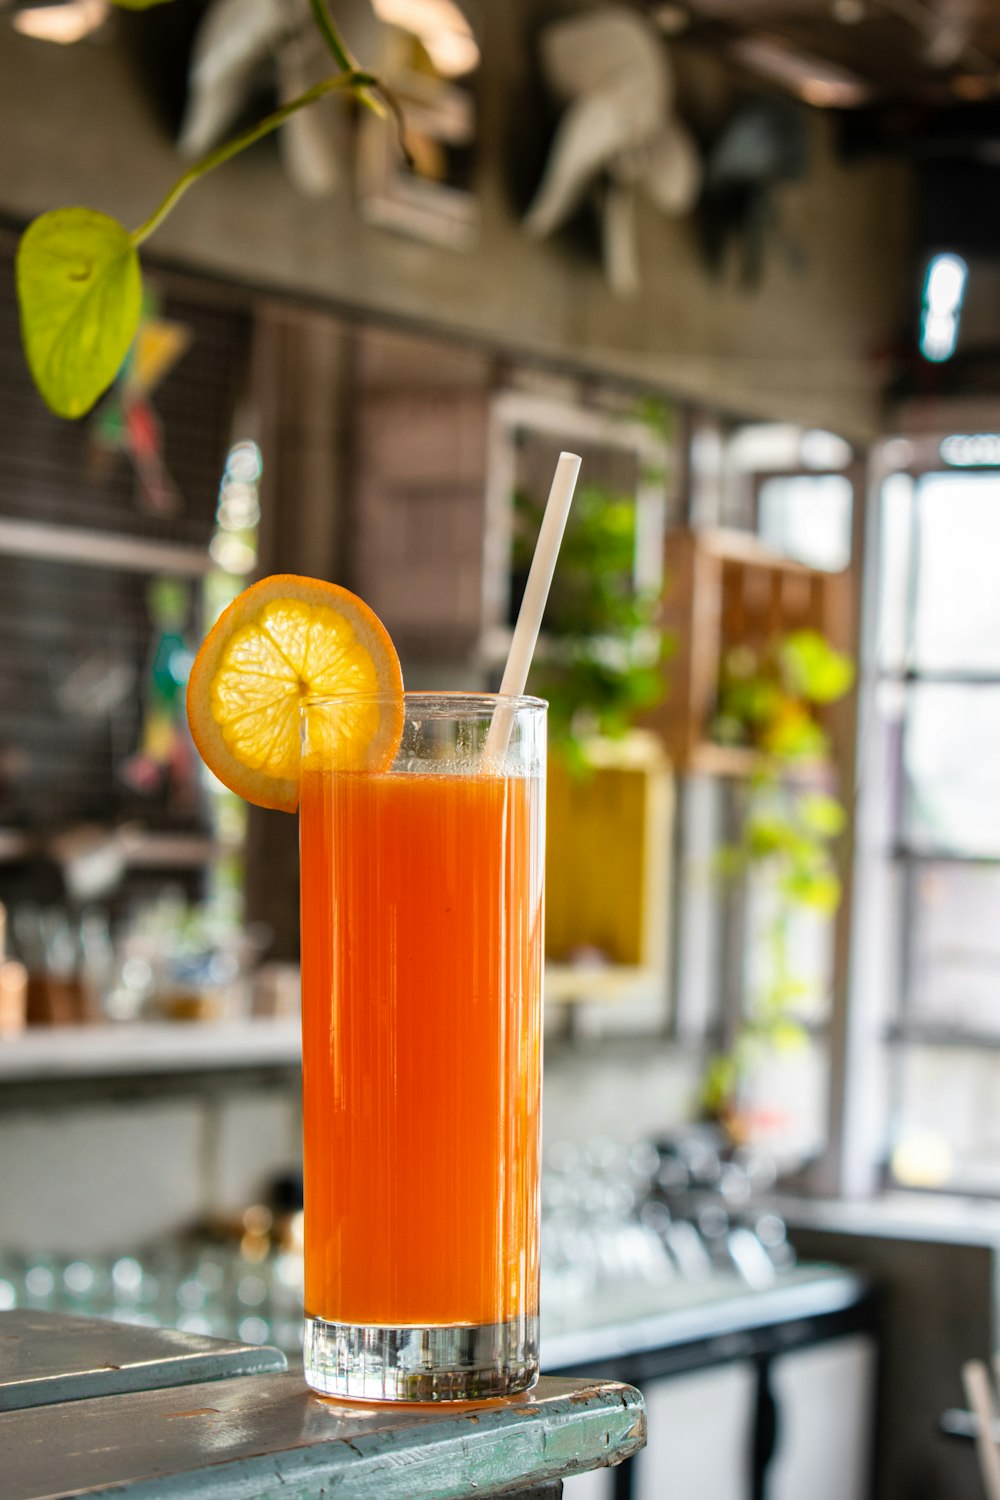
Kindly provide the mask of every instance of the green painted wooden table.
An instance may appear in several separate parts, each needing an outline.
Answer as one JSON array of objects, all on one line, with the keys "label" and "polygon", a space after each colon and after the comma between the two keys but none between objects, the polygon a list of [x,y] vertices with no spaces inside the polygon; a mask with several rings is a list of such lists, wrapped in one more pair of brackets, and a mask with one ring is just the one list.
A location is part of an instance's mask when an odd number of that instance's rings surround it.
[{"label": "green painted wooden table", "polygon": [[[69,1399],[53,1385],[54,1401],[0,1411],[0,1492],[5,1500],[54,1500],[68,1496],[129,1500],[314,1500],[332,1496],[347,1500],[456,1500],[517,1494],[521,1499],[559,1496],[564,1477],[631,1458],[645,1443],[645,1412],[640,1394],[618,1382],[543,1377],[530,1394],[487,1403],[419,1408],[328,1401],[309,1393],[299,1374],[287,1371],[211,1376],[203,1363],[196,1381],[135,1390],[125,1370],[120,1391]],[[66,1362],[114,1371],[114,1325],[93,1323],[67,1331]],[[109,1356],[96,1365],[91,1347],[85,1360],[73,1352],[73,1343],[96,1334]],[[164,1334],[164,1359],[178,1359],[177,1335]],[[231,1344],[216,1355],[238,1361],[247,1355]],[[0,1315],[0,1350],[4,1349],[5,1329],[18,1314]],[[202,1338],[194,1356],[212,1357]],[[262,1364],[281,1355],[258,1350]]]},{"label": "green painted wooden table", "polygon": [[214,1380],[227,1377],[284,1371],[288,1362],[278,1350],[173,1330],[106,1322],[95,1318],[24,1309],[0,1314],[0,1412],[90,1398]]}]

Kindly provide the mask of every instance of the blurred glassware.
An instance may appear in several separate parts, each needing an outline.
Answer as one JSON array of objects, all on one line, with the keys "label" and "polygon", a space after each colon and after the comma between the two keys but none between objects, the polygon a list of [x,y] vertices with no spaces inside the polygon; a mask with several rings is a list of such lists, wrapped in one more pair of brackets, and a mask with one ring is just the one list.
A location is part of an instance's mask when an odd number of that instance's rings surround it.
[{"label": "blurred glassware", "polygon": [[771,1285],[795,1263],[782,1220],[767,1201],[776,1177],[774,1163],[763,1151],[730,1147],[714,1130],[694,1127],[670,1137],[626,1147],[599,1137],[581,1147],[556,1142],[546,1152],[542,1191],[542,1252],[543,1306],[549,1314],[564,1312],[609,1288],[666,1288],[673,1282],[697,1286],[722,1277],[756,1291]]},{"label": "blurred glassware", "polygon": [[[77,916],[64,909],[23,903],[13,910],[11,925],[17,957],[28,973],[27,1018],[30,1023],[67,1024],[96,1019],[127,1023],[148,1019],[193,1020],[235,1019],[255,1013],[255,976],[271,934],[260,924],[246,924],[210,905],[190,905],[182,891],[169,885],[153,900],[141,903],[112,928],[107,912],[96,904],[85,907]],[[297,982],[281,974],[281,999],[267,1013],[294,1014],[293,989],[297,1004]]]},{"label": "blurred glassware", "polygon": [[[700,1134],[626,1146],[598,1137],[581,1147],[558,1141],[546,1150],[542,1183],[542,1304],[546,1320],[584,1319],[600,1298],[626,1317],[674,1299],[687,1302],[720,1289],[763,1291],[796,1265],[784,1223],[768,1196],[776,1180],[772,1161],[760,1152],[731,1149]],[[251,1204],[240,1214],[212,1221],[198,1234],[111,1255],[57,1256],[0,1251],[0,1311],[13,1306],[70,1311],[277,1346],[294,1357],[301,1347],[303,1292],[301,1172],[292,1169],[274,1180],[265,1202]]]}]

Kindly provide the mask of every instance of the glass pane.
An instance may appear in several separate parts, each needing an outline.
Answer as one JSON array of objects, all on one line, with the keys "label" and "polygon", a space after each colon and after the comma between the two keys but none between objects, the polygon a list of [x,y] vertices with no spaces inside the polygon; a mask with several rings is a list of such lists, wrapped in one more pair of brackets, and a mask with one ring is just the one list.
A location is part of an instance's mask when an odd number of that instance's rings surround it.
[{"label": "glass pane", "polygon": [[914,666],[919,670],[1000,672],[1000,589],[997,582],[997,558],[1000,553],[1000,473],[948,473],[927,475],[918,483],[919,556],[914,631]]},{"label": "glass pane", "polygon": [[914,867],[909,918],[910,952],[910,1018],[929,1024],[1000,1034],[1000,866],[989,866],[933,863]]},{"label": "glass pane", "polygon": [[758,493],[758,528],[761,538],[787,556],[810,566],[829,571],[841,571],[850,563],[853,487],[849,479],[842,475],[772,477],[762,483]]},{"label": "glass pane", "polygon": [[829,1075],[829,1057],[825,1044],[810,1037],[795,1046],[763,1048],[752,1060],[745,1086],[744,1104],[746,1121],[753,1143],[771,1152],[782,1171],[793,1170],[820,1153],[826,1141]]},{"label": "glass pane", "polygon": [[1000,1112],[995,1105],[1000,1093],[1000,1053],[969,1048],[905,1047],[898,1056],[899,1104],[891,1162],[894,1179],[907,1186],[996,1193],[1000,1187]]},{"label": "glass pane", "polygon": [[905,836],[917,848],[980,855],[1000,855],[1000,688],[926,683],[913,686],[907,693],[907,717],[905,741],[906,805]]},{"label": "glass pane", "polygon": [[806,906],[793,904],[781,892],[776,874],[757,868],[746,883],[744,990],[748,1013],[766,1011],[777,990],[784,984],[793,984],[800,993],[788,1006],[795,1018],[815,1025],[829,1018],[833,959],[833,919]]},{"label": "glass pane", "polygon": [[906,664],[908,627],[908,597],[912,521],[914,510],[914,483],[909,475],[900,473],[889,476],[882,487],[881,496],[878,566],[879,572],[878,593],[877,657],[880,667],[890,671],[902,671]]}]

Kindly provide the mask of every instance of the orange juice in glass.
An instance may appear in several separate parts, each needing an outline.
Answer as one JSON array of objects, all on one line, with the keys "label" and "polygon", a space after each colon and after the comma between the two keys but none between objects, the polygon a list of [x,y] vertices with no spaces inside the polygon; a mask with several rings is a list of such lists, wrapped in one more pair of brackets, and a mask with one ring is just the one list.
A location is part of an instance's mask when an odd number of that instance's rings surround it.
[{"label": "orange juice in glass", "polygon": [[[486,695],[407,693],[401,745],[389,770],[338,770],[323,747],[338,740],[337,717],[358,712],[356,697],[310,700],[304,712],[301,807],[303,1070],[305,1209],[305,1370],[308,1383],[326,1395],[420,1401],[476,1399],[524,1390],[537,1375],[539,1180],[545,703]],[[498,704],[510,728],[490,750],[485,738]]]}]

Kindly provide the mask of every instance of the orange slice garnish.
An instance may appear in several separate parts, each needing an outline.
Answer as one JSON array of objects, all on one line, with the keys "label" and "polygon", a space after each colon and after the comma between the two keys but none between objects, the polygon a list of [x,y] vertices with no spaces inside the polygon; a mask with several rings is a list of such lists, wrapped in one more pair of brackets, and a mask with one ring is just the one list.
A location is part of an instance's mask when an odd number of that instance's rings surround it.
[{"label": "orange slice garnish", "polygon": [[310,728],[310,740],[318,745],[322,763],[340,769],[387,770],[399,745],[403,721],[402,676],[391,638],[377,617],[354,593],[328,582],[291,575],[273,575],[249,587],[229,605],[207,635],[192,665],[187,694],[188,718],[194,743],[209,769],[228,787],[256,805],[293,812],[299,804],[302,700],[349,694],[379,694],[379,700],[347,704],[336,715],[315,711]]}]

